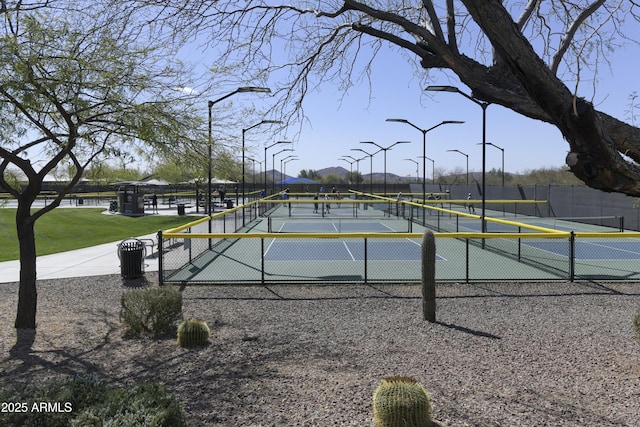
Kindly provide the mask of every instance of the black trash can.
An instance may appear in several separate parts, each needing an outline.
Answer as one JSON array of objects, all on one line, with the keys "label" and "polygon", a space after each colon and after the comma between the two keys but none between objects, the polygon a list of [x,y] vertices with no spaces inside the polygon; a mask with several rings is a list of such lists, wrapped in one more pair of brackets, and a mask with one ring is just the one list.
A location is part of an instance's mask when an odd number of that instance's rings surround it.
[{"label": "black trash can", "polygon": [[118,256],[120,260],[121,276],[126,279],[142,277],[144,274],[144,260],[146,249],[144,242],[137,239],[128,239],[121,242],[118,246]]},{"label": "black trash can", "polygon": [[229,209],[233,208],[233,200],[231,199],[227,199],[226,201],[226,205],[227,209]]},{"label": "black trash can", "polygon": [[77,204],[79,205],[83,205],[84,203],[84,199],[80,197],[78,198],[77,199]]},{"label": "black trash can", "polygon": [[177,209],[178,215],[183,216],[185,215],[185,204],[177,204]]}]

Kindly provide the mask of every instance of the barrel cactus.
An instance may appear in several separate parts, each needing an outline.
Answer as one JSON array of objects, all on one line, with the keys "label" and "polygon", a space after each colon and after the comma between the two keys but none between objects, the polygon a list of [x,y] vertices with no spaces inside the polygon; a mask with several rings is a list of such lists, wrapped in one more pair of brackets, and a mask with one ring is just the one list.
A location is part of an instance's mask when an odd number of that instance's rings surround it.
[{"label": "barrel cactus", "polygon": [[432,425],[431,418],[431,409],[430,400],[427,392],[422,385],[412,378],[396,376],[385,378],[376,390],[373,397],[373,403],[374,423],[376,427],[429,427]]},{"label": "barrel cactus", "polygon": [[180,347],[187,347],[206,344],[210,335],[210,329],[204,320],[192,318],[190,318],[183,321],[179,326],[177,336],[178,334],[177,342]]}]

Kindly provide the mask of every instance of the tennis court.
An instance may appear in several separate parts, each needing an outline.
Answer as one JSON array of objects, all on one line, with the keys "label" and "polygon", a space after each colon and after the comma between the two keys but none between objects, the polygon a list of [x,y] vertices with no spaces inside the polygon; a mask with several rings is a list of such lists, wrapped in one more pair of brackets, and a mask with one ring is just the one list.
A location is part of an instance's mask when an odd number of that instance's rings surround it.
[{"label": "tennis court", "polygon": [[627,280],[640,277],[629,265],[629,260],[640,259],[640,233],[614,233],[616,218],[603,225],[604,217],[589,223],[583,218],[580,223],[569,219],[528,217],[521,215],[517,218],[487,218],[486,234],[481,233],[482,224],[478,216],[436,207],[420,213],[421,205],[397,202],[391,199],[373,200],[352,199],[324,201],[303,199],[262,201],[256,207],[240,207],[231,214],[251,217],[251,222],[223,235],[204,234],[202,226],[190,228],[189,233],[180,235],[182,243],[171,233],[176,248],[166,253],[164,281],[191,283],[320,282],[417,282],[421,280],[421,241],[425,229],[435,230],[437,240],[436,279],[443,281],[527,280],[571,280],[575,277],[623,277]]}]

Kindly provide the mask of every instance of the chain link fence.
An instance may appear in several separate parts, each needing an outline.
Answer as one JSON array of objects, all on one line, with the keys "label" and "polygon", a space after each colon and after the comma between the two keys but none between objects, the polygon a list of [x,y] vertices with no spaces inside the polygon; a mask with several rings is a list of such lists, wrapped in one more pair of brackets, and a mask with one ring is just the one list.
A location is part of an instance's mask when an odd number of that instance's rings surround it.
[{"label": "chain link fence", "polygon": [[[392,215],[399,214],[394,220],[402,224],[411,221],[413,230],[396,232],[357,232],[358,221],[342,206],[345,218],[334,219],[322,218],[313,222],[336,228],[333,232],[309,232],[293,229],[287,232],[274,232],[274,220],[293,214],[288,202],[274,200],[250,204],[195,222],[184,228],[164,232],[160,240],[161,283],[221,284],[230,283],[334,283],[419,282],[421,278],[421,241],[425,227],[436,231],[436,281],[470,282],[493,281],[640,280],[640,274],[635,266],[640,259],[640,233],[617,232],[615,227],[596,228],[592,231],[576,231],[567,229],[573,222],[558,219],[545,223],[536,223],[540,218],[531,219],[532,223],[516,223],[505,219],[487,218],[486,233],[482,233],[482,220],[471,214],[460,212],[453,213],[438,207],[417,213],[411,202],[370,203],[359,198],[356,214],[366,223],[371,219],[362,213],[376,211],[377,220],[381,227],[389,227]],[[292,224],[304,224],[305,218],[301,217]]]}]

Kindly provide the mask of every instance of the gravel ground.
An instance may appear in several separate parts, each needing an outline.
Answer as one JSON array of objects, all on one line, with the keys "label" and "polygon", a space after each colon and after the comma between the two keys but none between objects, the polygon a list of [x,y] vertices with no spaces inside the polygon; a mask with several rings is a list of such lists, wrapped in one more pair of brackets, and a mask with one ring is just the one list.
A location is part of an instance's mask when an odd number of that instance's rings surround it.
[{"label": "gravel ground", "polygon": [[[632,320],[640,305],[640,284],[585,284],[565,283],[507,284],[439,284],[437,291],[437,323],[423,322],[419,285],[326,285],[206,286],[182,288],[185,316],[205,318],[213,331],[209,346],[193,350],[180,349],[173,339],[150,341],[123,338],[118,316],[120,295],[133,283],[123,283],[119,275],[39,281],[38,333],[30,351],[11,349],[15,339],[13,324],[17,302],[17,284],[0,284],[0,374],[2,381],[27,382],[76,373],[95,372],[117,385],[150,380],[164,382],[183,404],[191,426],[372,426],[372,394],[383,377],[397,375],[415,377],[431,394],[434,418],[439,426],[637,426],[640,412],[640,345],[634,335]],[[145,280],[152,286],[158,281],[154,273],[148,273]]]}]

